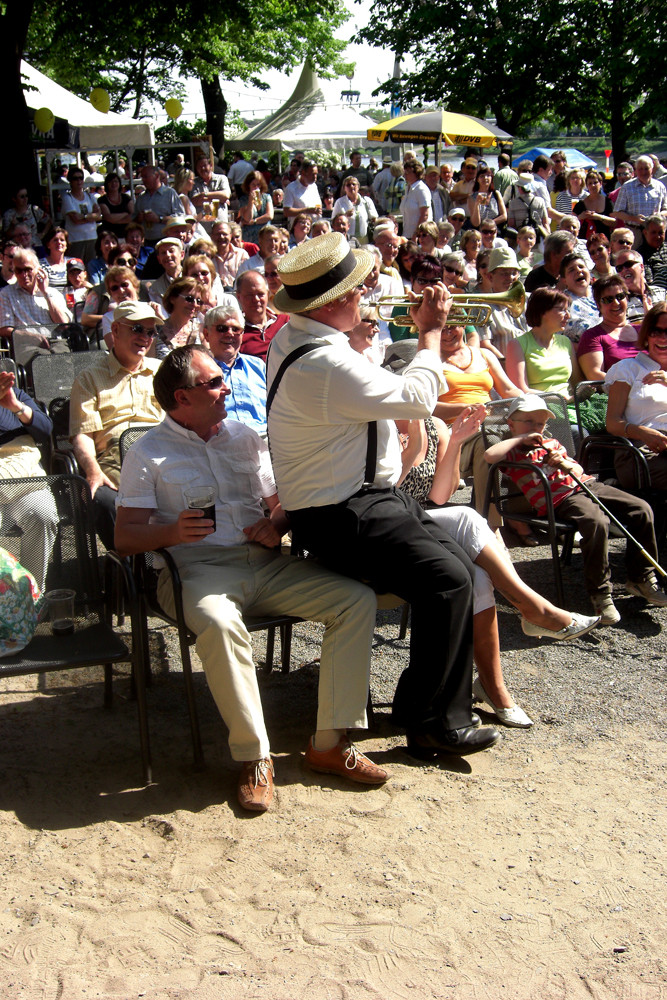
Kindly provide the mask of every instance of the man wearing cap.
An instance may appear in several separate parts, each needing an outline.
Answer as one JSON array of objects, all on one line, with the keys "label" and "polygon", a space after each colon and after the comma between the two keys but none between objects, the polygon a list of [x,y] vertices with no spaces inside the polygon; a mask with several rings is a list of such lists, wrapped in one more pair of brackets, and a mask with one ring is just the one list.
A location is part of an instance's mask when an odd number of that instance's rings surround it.
[{"label": "man wearing cap", "polygon": [[[480,346],[489,350],[498,358],[504,359],[507,342],[527,332],[528,328],[524,314],[515,319],[508,309],[494,303],[491,306],[491,314],[487,325],[479,328]],[[506,293],[519,278],[519,266],[514,250],[507,246],[492,249],[489,259],[488,270],[493,293]]]},{"label": "man wearing cap", "polygon": [[440,172],[438,166],[431,166],[426,169],[424,180],[431,193],[431,206],[432,218],[435,223],[442,221],[447,218],[447,214],[450,207],[450,195],[439,183]]},{"label": "man wearing cap", "polygon": [[401,214],[403,218],[403,236],[407,239],[412,239],[419,224],[432,220],[431,192],[422,179],[425,167],[418,161],[409,159],[404,166],[404,175],[406,183],[406,192],[401,202]]},{"label": "man wearing cap", "polygon": [[466,212],[464,208],[454,206],[449,209],[447,219],[454,228],[455,232],[448,244],[451,251],[459,251],[463,228],[466,217]]},{"label": "man wearing cap", "polygon": [[[558,517],[574,522],[582,537],[581,546],[584,568],[584,581],[596,615],[601,615],[600,624],[605,625],[617,623],[621,617],[613,602],[608,550],[609,517],[573,477],[577,477],[623,523],[655,561],[658,557],[652,509],[646,501],[597,481],[570,457],[561,443],[545,434],[547,420],[555,415],[545,406],[543,399],[532,393],[512,400],[507,418],[512,437],[490,447],[483,456],[489,465],[507,458],[511,462],[531,463],[541,468],[548,481],[548,488]],[[637,545],[628,542],[626,550],[627,590],[656,606],[667,607],[667,595],[658,588],[654,572]],[[547,512],[544,481],[530,469],[507,466],[506,474],[519,487],[540,518]]]},{"label": "man wearing cap", "polygon": [[449,192],[452,205],[463,207],[467,214],[466,203],[473,191],[478,165],[477,160],[473,157],[467,157],[463,162],[461,168],[461,177],[452,187],[451,191]]},{"label": "man wearing cap", "polygon": [[382,163],[382,168],[375,176],[371,188],[372,193],[379,208],[384,213],[387,209],[384,194],[392,180],[391,167],[393,161],[391,156],[384,156]]},{"label": "man wearing cap", "polygon": [[205,201],[210,201],[211,197],[220,202],[221,218],[226,221],[228,216],[228,205],[231,195],[230,183],[224,174],[217,174],[213,172],[211,161],[208,155],[200,153],[195,161],[195,167],[196,177],[189,197],[197,209],[201,211]]},{"label": "man wearing cap", "polygon": [[[185,249],[181,240],[175,237],[165,237],[158,242],[155,249],[156,260],[162,271],[161,276],[149,284],[149,300],[158,304],[163,310],[163,296],[172,282],[182,275],[182,269],[185,253]],[[163,313],[166,319],[166,312]]]},{"label": "man wearing cap", "polygon": [[472,648],[471,563],[449,536],[413,500],[394,487],[402,468],[394,418],[421,419],[432,413],[442,384],[439,341],[448,310],[448,293],[442,285],[425,289],[422,303],[412,311],[421,347],[403,378],[373,366],[349,347],[347,332],[358,324],[361,288],[374,260],[365,250],[350,250],[340,234],[330,233],[295,249],[278,264],[284,286],[275,295],[276,306],[293,314],[274,339],[268,362],[268,424],[277,489],[299,544],[331,568],[355,578],[369,580],[375,591],[396,593],[412,604],[411,663],[401,677],[394,700],[393,719],[408,730],[408,750],[419,759],[432,760],[439,753],[467,754],[490,747],[500,739],[495,729],[473,729],[471,693]]},{"label": "man wearing cap", "polygon": [[183,208],[178,195],[174,189],[162,184],[159,168],[150,164],[142,169],[141,174],[146,190],[136,198],[135,219],[143,225],[146,243],[153,247],[163,234],[164,221],[167,217],[181,215]]},{"label": "man wearing cap", "polygon": [[300,168],[300,175],[298,179],[288,184],[284,192],[283,203],[283,214],[285,219],[295,218],[299,214],[305,213],[310,215],[313,222],[318,220],[322,213],[322,199],[317,185],[318,167],[313,161],[304,160]]},{"label": "man wearing cap", "polygon": [[118,444],[122,431],[136,424],[155,424],[162,420],[163,414],[153,392],[153,375],[159,365],[158,360],[145,357],[156,335],[157,316],[149,304],[138,301],[126,301],[116,307],[111,328],[112,351],[104,353],[76,377],[70,395],[70,436],[75,456],[90,487],[95,503],[98,534],[107,548],[113,548],[113,526],[116,493],[120,475],[120,458]]},{"label": "man wearing cap", "polygon": [[[306,750],[305,763],[313,771],[334,774],[365,784],[380,785],[390,776],[366,757],[349,740],[346,730],[365,727],[370,651],[375,615],[375,595],[364,585],[335,574],[310,561],[292,558],[276,550],[287,525],[278,501],[266,443],[250,428],[226,416],[227,390],[218,366],[205,348],[197,345],[175,349],[164,359],[155,378],[156,395],[168,415],[162,424],[146,433],[127,455],[120,482],[115,543],[124,555],[166,546],[179,568],[185,621],[197,635],[197,647],[213,697],[229,730],[230,756],[241,765],[236,795],[242,808],[255,812],[266,812],[272,801],[274,772],[250,639],[243,614],[265,617],[289,614],[325,624],[320,660],[317,729]],[[215,486],[214,520],[201,509],[189,510],[183,491],[194,485]],[[164,572],[157,583],[160,603],[172,615],[175,610],[169,575]]]}]

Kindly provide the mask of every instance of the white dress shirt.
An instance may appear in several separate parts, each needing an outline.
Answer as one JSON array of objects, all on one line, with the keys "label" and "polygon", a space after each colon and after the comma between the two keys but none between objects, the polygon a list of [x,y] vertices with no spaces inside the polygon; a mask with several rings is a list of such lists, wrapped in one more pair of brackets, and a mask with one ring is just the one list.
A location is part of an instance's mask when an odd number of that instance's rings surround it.
[{"label": "white dress shirt", "polygon": [[116,506],[152,510],[151,523],[172,524],[187,506],[183,490],[200,485],[217,485],[216,514],[216,530],[197,544],[230,546],[246,544],[248,540],[242,529],[262,518],[261,498],[272,497],[276,493],[267,445],[251,428],[235,420],[224,419],[217,435],[205,442],[195,433],[177,423],[167,415],[162,423],[144,434],[128,453],[123,464]]},{"label": "white dress shirt", "polygon": [[268,421],[274,470],[283,509],[290,510],[339,503],[356,493],[364,483],[369,421],[377,421],[378,438],[375,486],[391,487],[400,475],[401,459],[394,418],[416,419],[431,415],[439,395],[447,391],[439,357],[431,351],[420,350],[402,377],[369,364],[365,358],[351,349],[346,334],[304,316],[294,314],[273,340],[268,362],[267,385],[271,384],[281,363],[290,352],[301,345],[317,341],[320,346],[296,361],[287,369],[273,402]]}]

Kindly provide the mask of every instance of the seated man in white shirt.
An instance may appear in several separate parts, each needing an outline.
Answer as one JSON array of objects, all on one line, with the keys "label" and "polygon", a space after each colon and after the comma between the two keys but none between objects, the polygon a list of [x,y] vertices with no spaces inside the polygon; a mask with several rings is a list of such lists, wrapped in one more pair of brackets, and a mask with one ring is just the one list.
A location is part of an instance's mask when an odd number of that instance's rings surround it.
[{"label": "seated man in white shirt", "polygon": [[53,348],[50,339],[54,326],[71,321],[72,316],[61,293],[49,287],[48,276],[40,266],[36,254],[30,249],[18,249],[14,255],[14,271],[16,278],[16,284],[9,284],[0,290],[0,336],[13,337],[15,355],[17,362],[24,364],[37,353],[50,352]]},{"label": "seated man in white shirt", "polygon": [[[180,572],[186,623],[197,635],[197,647],[213,697],[228,728],[231,756],[241,764],[237,796],[242,808],[258,812],[268,809],[273,795],[273,768],[250,639],[242,614],[261,616],[288,614],[326,624],[321,653],[317,731],[306,752],[306,763],[312,770],[336,774],[367,784],[381,784],[390,776],[358,751],[347,737],[347,729],[364,727],[371,644],[376,608],[375,594],[366,587],[322,568],[310,560],[299,560],[280,554],[278,547],[287,524],[277,497],[266,443],[250,428],[225,416],[226,387],[218,366],[205,347],[176,348],[165,359],[155,377],[155,392],[167,415],[162,425],[146,433],[128,454],[123,466],[118,498],[116,546],[125,555],[162,547],[169,547]],[[183,491],[193,485],[214,485],[217,495],[213,518],[201,510],[189,510]],[[158,599],[168,613],[174,613],[173,594],[166,571],[158,582]],[[264,517],[263,504],[271,514]]]}]

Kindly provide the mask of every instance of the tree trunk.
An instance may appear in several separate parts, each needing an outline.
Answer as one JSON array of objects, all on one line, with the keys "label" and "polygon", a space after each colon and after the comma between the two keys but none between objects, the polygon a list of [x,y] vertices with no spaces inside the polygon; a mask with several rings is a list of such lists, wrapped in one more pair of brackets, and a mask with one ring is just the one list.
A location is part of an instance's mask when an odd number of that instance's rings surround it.
[{"label": "tree trunk", "polygon": [[0,160],[0,189],[7,198],[21,185],[27,186],[31,204],[41,204],[39,176],[32,144],[31,124],[21,82],[20,66],[33,7],[35,0],[10,0],[5,6],[5,12],[0,19],[0,63],[4,68],[3,111],[3,129],[6,136],[11,138],[11,148],[6,148],[5,155]]},{"label": "tree trunk", "polygon": [[628,157],[626,148],[627,130],[623,112],[623,100],[622,85],[614,79],[613,74],[609,98],[611,137],[611,143],[614,162],[615,166],[622,162],[627,161]]},{"label": "tree trunk", "polygon": [[213,80],[200,79],[206,114],[206,125],[207,133],[211,135],[213,146],[220,158],[224,155],[224,131],[226,114],[228,106],[221,89],[219,78],[216,76]]}]

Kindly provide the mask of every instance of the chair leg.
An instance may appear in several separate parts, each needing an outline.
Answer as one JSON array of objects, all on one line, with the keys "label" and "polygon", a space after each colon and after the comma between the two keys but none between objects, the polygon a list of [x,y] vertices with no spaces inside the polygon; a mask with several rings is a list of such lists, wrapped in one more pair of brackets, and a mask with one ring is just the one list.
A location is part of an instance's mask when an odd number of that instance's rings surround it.
[{"label": "chair leg", "polygon": [[369,688],[366,711],[367,717],[368,728],[370,729],[374,728],[375,724],[375,715],[371,691],[369,686]]},{"label": "chair leg", "polygon": [[291,660],[292,632],[292,624],[280,625],[281,639],[281,669],[283,674],[288,674],[290,670]]},{"label": "chair leg", "polygon": [[402,609],[400,626],[399,631],[399,639],[402,640],[406,638],[410,612],[410,605],[406,602]]},{"label": "chair leg", "polygon": [[552,562],[558,602],[560,607],[564,607],[564,599],[562,575],[560,557],[558,549],[558,542],[554,526],[550,525],[549,531],[552,554]]},{"label": "chair leg", "polygon": [[136,695],[143,771],[144,783],[148,785],[153,783],[152,768],[148,722],[144,664],[140,653],[139,660],[132,663],[132,674]]},{"label": "chair leg", "polygon": [[179,632],[179,640],[189,718],[193,748],[193,755],[195,767],[201,770],[204,766],[204,761],[194,688],[191,661],[189,647],[186,640]]},{"label": "chair leg", "polygon": [[104,665],[104,707],[109,710],[112,706],[113,696],[112,673],[112,666],[109,662]]},{"label": "chair leg", "polygon": [[266,650],[265,665],[264,669],[266,673],[271,673],[273,669],[274,654],[275,646],[275,626],[270,626],[267,631]]}]

